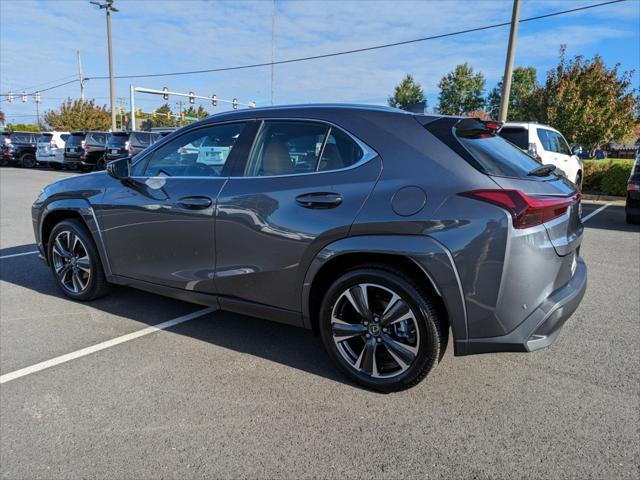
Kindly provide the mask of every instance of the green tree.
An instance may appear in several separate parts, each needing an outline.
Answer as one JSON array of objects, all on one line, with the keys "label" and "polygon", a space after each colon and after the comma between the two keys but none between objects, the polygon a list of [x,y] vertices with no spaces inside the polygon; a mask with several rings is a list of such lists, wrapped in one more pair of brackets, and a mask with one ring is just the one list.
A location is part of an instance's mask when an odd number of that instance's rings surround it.
[{"label": "green tree", "polygon": [[35,124],[26,124],[22,123],[12,124],[11,123],[7,125],[7,130],[18,131],[22,131],[37,132],[41,131],[41,129],[39,125]]},{"label": "green tree", "polygon": [[172,111],[168,103],[166,103],[154,111],[155,115],[152,115],[151,123],[152,123],[154,127],[174,127],[177,123]]},{"label": "green tree", "polygon": [[209,116],[210,114],[200,105],[196,110],[191,104],[188,109],[184,111],[185,116],[195,117],[199,120],[203,119]]},{"label": "green tree", "polygon": [[[529,96],[538,89],[538,85],[536,77],[537,73],[534,67],[529,66],[527,67],[516,67],[513,72],[508,110],[508,119],[511,121],[526,121],[530,120],[530,114],[527,103]],[[500,104],[502,95],[503,82],[501,80],[494,89],[489,94],[487,98],[487,108],[488,112],[492,118],[497,119],[499,115]]]},{"label": "green tree", "polygon": [[485,78],[481,72],[475,73],[472,67],[466,63],[456,66],[454,70],[443,77],[440,81],[438,85],[440,89],[438,110],[441,114],[452,115],[462,115],[469,112],[482,110],[485,102],[484,100]]},{"label": "green tree", "polygon": [[426,107],[426,99],[422,88],[419,83],[416,82],[410,74],[407,74],[401,82],[395,88],[393,96],[388,98],[388,105],[397,108],[405,109],[419,102],[425,102],[425,109]]},{"label": "green tree", "polygon": [[545,84],[528,97],[528,107],[532,113],[532,119],[552,126],[562,132],[569,142],[587,146],[591,152],[609,142],[627,136],[639,122],[639,98],[632,82],[634,71],[620,71],[619,63],[609,70],[599,55],[590,60],[580,55],[569,60],[565,58],[566,47],[561,46],[558,66],[548,72]]},{"label": "green tree", "polygon": [[111,125],[111,121],[110,112],[106,106],[99,106],[95,104],[95,100],[73,100],[69,99],[65,100],[57,111],[51,110],[47,111],[44,116],[45,122],[54,129],[59,130],[73,131],[78,130],[108,130]]},{"label": "green tree", "polygon": [[5,120],[5,116],[4,112],[0,111],[0,125],[4,125]]}]

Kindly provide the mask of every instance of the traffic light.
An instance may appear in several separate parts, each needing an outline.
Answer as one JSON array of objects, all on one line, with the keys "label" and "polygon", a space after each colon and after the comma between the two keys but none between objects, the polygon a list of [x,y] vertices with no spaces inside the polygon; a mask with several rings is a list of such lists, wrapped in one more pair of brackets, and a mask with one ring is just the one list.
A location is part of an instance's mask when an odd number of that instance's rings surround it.
[{"label": "traffic light", "polygon": [[27,101],[27,95],[25,91],[23,91],[21,97],[21,99],[22,103],[26,103]]},{"label": "traffic light", "polygon": [[195,96],[194,92],[189,92],[189,102],[190,104],[194,104],[195,102]]},{"label": "traffic light", "polygon": [[164,93],[163,94],[163,98],[165,101],[169,99],[169,95],[165,92],[168,92],[168,88],[166,86],[162,89]]},{"label": "traffic light", "polygon": [[157,116],[155,109],[152,113],[152,119],[156,120],[154,119],[156,119],[156,114]]},{"label": "traffic light", "polygon": [[185,118],[185,114],[184,113],[180,113],[180,121],[183,122],[184,122]]},{"label": "traffic light", "polygon": [[234,110],[237,110],[238,106],[238,101],[235,97],[232,102],[232,106]]},{"label": "traffic light", "polygon": [[13,98],[14,98],[12,93],[13,92],[9,91],[7,96],[7,100],[10,104],[11,103],[13,102]]},{"label": "traffic light", "polygon": [[119,115],[123,115],[124,112],[123,107],[118,107],[118,113]]},{"label": "traffic light", "polygon": [[212,102],[212,106],[215,107],[217,106],[217,97],[214,93],[211,98]]},{"label": "traffic light", "polygon": [[142,112],[141,108],[137,108],[135,113],[136,117],[142,117]]},{"label": "traffic light", "polygon": [[41,95],[39,91],[37,92],[35,92],[34,97],[36,103],[40,103],[41,101]]},{"label": "traffic light", "polygon": [[171,119],[171,112],[168,112],[166,113],[167,119]]}]

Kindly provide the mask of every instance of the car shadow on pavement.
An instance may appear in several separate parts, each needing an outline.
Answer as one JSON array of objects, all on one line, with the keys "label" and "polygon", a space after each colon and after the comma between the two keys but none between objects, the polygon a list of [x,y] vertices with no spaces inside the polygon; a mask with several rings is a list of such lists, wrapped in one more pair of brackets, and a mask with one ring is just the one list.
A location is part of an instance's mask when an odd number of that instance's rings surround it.
[{"label": "car shadow on pavement", "polygon": [[[262,358],[358,388],[336,369],[325,352],[320,338],[307,330],[287,325],[233,313],[219,311],[172,327],[167,332],[186,336],[228,349]],[[145,325],[154,325],[205,307],[125,287],[115,286],[110,294],[102,298],[82,304],[92,309],[122,318],[127,318]],[[48,267],[35,254],[8,258],[0,260],[0,281],[28,289],[38,294],[70,302],[59,289]],[[0,256],[32,251],[36,246],[26,245],[0,250]],[[4,289],[2,302],[8,301],[8,291]],[[39,300],[34,296],[34,303]]]},{"label": "car shadow on pavement", "polygon": [[[640,225],[626,223],[625,209],[624,205],[610,205],[605,209],[589,219],[584,224],[585,228],[594,229],[613,230],[627,232],[640,232]],[[589,205],[589,212],[583,205],[583,218],[593,211],[595,211],[597,207],[601,207],[601,205]]]}]

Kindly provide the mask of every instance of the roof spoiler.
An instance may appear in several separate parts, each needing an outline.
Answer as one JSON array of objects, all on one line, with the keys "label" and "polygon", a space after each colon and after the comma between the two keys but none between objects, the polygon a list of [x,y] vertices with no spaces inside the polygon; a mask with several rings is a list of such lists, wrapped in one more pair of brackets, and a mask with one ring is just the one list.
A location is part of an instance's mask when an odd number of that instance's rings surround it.
[{"label": "roof spoiler", "polygon": [[503,125],[502,122],[491,120],[482,120],[478,118],[465,118],[458,121],[454,126],[456,136],[464,138],[485,138],[490,136],[494,136],[499,132]]}]

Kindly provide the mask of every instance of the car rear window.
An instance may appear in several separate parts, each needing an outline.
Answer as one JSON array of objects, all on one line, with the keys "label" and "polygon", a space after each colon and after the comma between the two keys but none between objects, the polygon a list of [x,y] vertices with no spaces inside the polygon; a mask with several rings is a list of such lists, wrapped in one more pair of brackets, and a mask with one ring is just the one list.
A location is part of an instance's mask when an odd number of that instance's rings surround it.
[{"label": "car rear window", "polygon": [[106,145],[109,147],[120,147],[124,145],[129,139],[129,134],[127,133],[117,134],[115,133],[110,135]]},{"label": "car rear window", "polygon": [[524,128],[504,127],[498,132],[500,136],[513,144],[526,151],[529,147],[528,134],[528,130]]},{"label": "car rear window", "polygon": [[86,142],[93,145],[105,145],[107,139],[107,135],[106,133],[98,132],[90,132],[92,133],[88,133],[86,138]]},{"label": "car rear window", "polygon": [[466,138],[457,137],[460,142],[476,160],[487,174],[491,175],[513,177],[527,177],[527,174],[541,165],[537,161],[499,136],[493,135],[488,137]]},{"label": "car rear window", "polygon": [[42,133],[38,139],[38,142],[43,142],[41,143],[50,142],[53,137],[54,136],[50,133]]},{"label": "car rear window", "polygon": [[132,133],[131,132],[130,141],[133,145],[146,147],[146,146],[150,145],[150,140],[151,134],[143,132],[136,132]]},{"label": "car rear window", "polygon": [[71,134],[66,142],[67,147],[68,146],[76,146],[81,145],[81,142],[85,139],[85,135],[81,134]]}]

